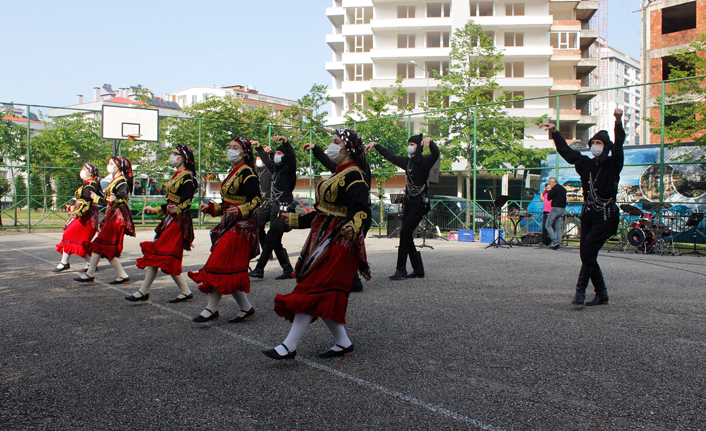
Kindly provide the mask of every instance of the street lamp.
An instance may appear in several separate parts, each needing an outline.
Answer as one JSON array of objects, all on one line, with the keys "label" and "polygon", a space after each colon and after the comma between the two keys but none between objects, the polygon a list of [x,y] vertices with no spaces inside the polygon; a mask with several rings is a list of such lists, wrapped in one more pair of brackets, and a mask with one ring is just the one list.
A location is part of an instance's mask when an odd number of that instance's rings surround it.
[{"label": "street lamp", "polygon": [[410,61],[410,64],[414,65],[414,66],[419,68],[425,72],[426,82],[426,102],[428,103],[429,83],[429,74],[427,70],[419,65],[414,61]]}]

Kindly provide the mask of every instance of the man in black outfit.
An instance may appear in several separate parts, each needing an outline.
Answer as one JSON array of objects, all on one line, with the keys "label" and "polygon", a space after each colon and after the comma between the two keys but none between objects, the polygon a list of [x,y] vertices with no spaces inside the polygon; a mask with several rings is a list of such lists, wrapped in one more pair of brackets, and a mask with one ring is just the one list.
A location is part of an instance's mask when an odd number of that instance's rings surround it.
[{"label": "man in black outfit", "polygon": [[[616,234],[619,222],[619,211],[616,200],[621,171],[624,163],[623,146],[625,135],[622,123],[623,110],[616,109],[614,113],[616,120],[614,133],[616,141],[612,143],[607,131],[601,130],[588,141],[593,158],[583,155],[570,147],[558,131],[555,124],[545,123],[539,126],[551,132],[558,153],[569,163],[575,165],[576,172],[581,176],[584,199],[581,221],[581,232],[580,253],[582,264],[576,287],[576,292],[572,304],[589,306],[607,304],[609,299],[602,273],[597,261],[597,254],[605,242],[612,236]],[[585,293],[589,279],[594,286],[595,296],[591,301],[585,302]]]},{"label": "man in black outfit", "polygon": [[550,247],[555,250],[561,248],[562,228],[562,221],[566,205],[566,189],[558,183],[555,177],[550,177],[548,183],[550,190],[547,194],[547,199],[551,201],[551,211],[547,217],[546,224],[547,233],[551,239]]},{"label": "man in black outfit", "polygon": [[[394,155],[382,146],[374,142],[365,147],[367,152],[374,148],[388,160],[405,171],[406,181],[404,204],[396,270],[390,279],[395,280],[400,280],[404,278],[424,278],[424,268],[420,252],[415,248],[413,235],[415,230],[420,223],[423,217],[429,210],[427,195],[429,174],[433,166],[439,158],[440,154],[438,148],[431,138],[422,139],[424,135],[420,134],[409,138],[407,150],[411,157]],[[414,272],[408,274],[406,270],[406,263],[408,255]],[[424,147],[429,147],[431,154],[423,157],[422,153]]]},{"label": "man in black outfit", "polygon": [[[257,211],[258,229],[258,236],[261,248],[264,249],[265,243],[265,225],[269,222],[271,214],[271,202],[270,198],[271,188],[271,174],[269,170],[265,165],[259,155],[256,159],[256,172],[258,176],[262,202],[260,207]],[[270,148],[269,154],[269,158],[271,161],[273,155]],[[272,260],[272,254],[267,259]]]},{"label": "man in black outfit", "polygon": [[285,136],[275,136],[271,140],[282,144],[275,150],[273,160],[269,159],[270,148],[261,146],[258,142],[252,141],[253,146],[257,145],[258,155],[271,175],[270,200],[271,205],[269,218],[270,228],[264,239],[261,253],[255,268],[248,274],[253,278],[264,278],[264,269],[273,251],[283,270],[282,274],[275,279],[287,279],[295,277],[294,270],[291,264],[286,250],[282,245],[282,235],[289,229],[284,221],[280,216],[281,213],[288,213],[294,210],[292,193],[296,184],[296,153]]}]

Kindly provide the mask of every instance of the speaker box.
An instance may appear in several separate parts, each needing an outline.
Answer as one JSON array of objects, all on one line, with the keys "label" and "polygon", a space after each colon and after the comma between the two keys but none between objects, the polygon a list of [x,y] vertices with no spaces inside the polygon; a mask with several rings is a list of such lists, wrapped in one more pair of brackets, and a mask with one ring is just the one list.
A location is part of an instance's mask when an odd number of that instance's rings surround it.
[{"label": "speaker box", "polygon": [[392,237],[399,238],[399,228],[401,228],[401,215],[398,213],[387,213],[387,233],[388,237]]}]

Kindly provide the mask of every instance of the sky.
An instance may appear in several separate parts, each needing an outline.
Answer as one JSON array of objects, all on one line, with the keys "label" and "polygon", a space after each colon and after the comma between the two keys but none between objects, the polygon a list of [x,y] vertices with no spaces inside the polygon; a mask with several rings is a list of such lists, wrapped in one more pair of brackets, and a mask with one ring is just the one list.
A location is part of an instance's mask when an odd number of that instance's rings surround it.
[{"label": "sky", "polygon": [[[325,62],[331,61],[331,51],[325,41],[325,35],[332,31],[324,9],[332,5],[332,0],[203,0],[199,1],[167,0],[91,0],[34,0],[28,3],[14,0],[0,0],[0,21],[4,33],[0,47],[0,101],[51,106],[75,105],[77,94],[83,94],[85,101],[93,101],[93,88],[108,82],[115,89],[141,84],[159,96],[193,86],[252,85],[263,94],[296,100],[306,94],[313,84],[331,85],[331,77],[325,69]],[[608,11],[608,43],[638,60],[640,53],[640,14],[631,12],[639,8],[639,0],[610,0]]]}]

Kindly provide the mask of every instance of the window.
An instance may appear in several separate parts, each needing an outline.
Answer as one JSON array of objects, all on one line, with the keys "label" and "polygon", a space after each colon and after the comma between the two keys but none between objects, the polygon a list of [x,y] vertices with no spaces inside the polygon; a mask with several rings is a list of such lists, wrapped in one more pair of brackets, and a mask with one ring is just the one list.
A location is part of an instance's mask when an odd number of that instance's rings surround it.
[{"label": "window", "polygon": [[558,49],[580,49],[578,44],[579,40],[578,33],[574,32],[550,32],[550,43],[553,48]]},{"label": "window", "polygon": [[436,108],[445,108],[449,107],[450,103],[450,96],[441,96],[440,105],[439,103],[440,91],[429,91],[429,107]]},{"label": "window", "polygon": [[641,92],[639,88],[635,88],[635,92],[638,96],[639,94],[640,96]]},{"label": "window", "polygon": [[397,47],[400,48],[414,48],[415,46],[415,35],[413,34],[401,34],[399,35],[398,36],[398,43]]},{"label": "window", "polygon": [[684,62],[681,62],[676,58],[672,56],[662,57],[662,79],[664,80],[669,79],[669,76],[672,70],[677,70],[686,71],[688,76],[695,76],[693,67],[688,64]]},{"label": "window", "polygon": [[372,36],[349,36],[346,38],[347,44],[346,52],[353,52],[357,53],[366,52],[370,52],[373,43]]},{"label": "window", "polygon": [[505,32],[505,46],[509,47],[516,46],[523,46],[523,33],[507,32]]},{"label": "window", "polygon": [[506,3],[506,16],[524,16],[525,14],[525,7],[524,3]]},{"label": "window", "polygon": [[616,75],[615,80],[615,84],[618,86],[622,85],[622,79],[621,77]]},{"label": "window", "polygon": [[410,79],[415,78],[415,66],[411,64],[407,63],[398,63],[397,66],[397,76],[399,77],[406,78]]},{"label": "window", "polygon": [[369,81],[372,77],[372,65],[353,64],[347,66],[347,81]]},{"label": "window", "polygon": [[[511,91],[510,93],[509,91],[507,96],[509,100],[516,99],[514,98],[519,98],[524,99],[524,91]],[[511,108],[524,108],[524,100],[520,100],[518,101],[514,101],[505,105],[506,107]]]},{"label": "window", "polygon": [[197,102],[197,97],[196,95],[192,95],[192,104],[196,104]]},{"label": "window", "polygon": [[438,47],[449,47],[449,32],[427,32],[427,48]]},{"label": "window", "polygon": [[398,98],[397,102],[399,110],[400,109],[404,109],[409,105],[411,105],[411,109],[415,107],[415,93],[407,93],[405,96]]},{"label": "window", "polygon": [[[494,46],[494,40],[495,32],[493,31],[484,31],[485,35],[489,38],[488,42],[488,46]],[[479,47],[480,45],[479,41],[478,39],[474,37],[471,42],[473,47]]]},{"label": "window", "polygon": [[629,104],[630,102],[630,94],[627,92],[625,92],[624,95],[624,100],[626,104]]},{"label": "window", "polygon": [[355,25],[365,24],[369,24],[372,17],[372,7],[356,7],[354,8],[348,8],[347,11],[348,24]]},{"label": "window", "polygon": [[348,109],[353,109],[353,105],[363,105],[363,98],[362,94],[358,93],[349,93],[347,95]]},{"label": "window", "polygon": [[450,13],[451,3],[427,3],[427,17],[450,17]]},{"label": "window", "polygon": [[398,6],[397,9],[397,17],[401,19],[411,18],[415,18],[415,6]]},{"label": "window", "polygon": [[425,64],[425,69],[428,71],[429,77],[433,78],[437,76],[444,76],[448,75],[449,63],[448,61],[426,61]]},{"label": "window", "polygon": [[524,62],[506,62],[505,65],[505,77],[524,77]]},{"label": "window", "polygon": [[697,12],[696,5],[696,1],[691,2],[662,9],[662,34],[668,34],[697,28],[696,17]]},{"label": "window", "polygon": [[493,16],[493,7],[494,1],[470,1],[470,16]]}]

